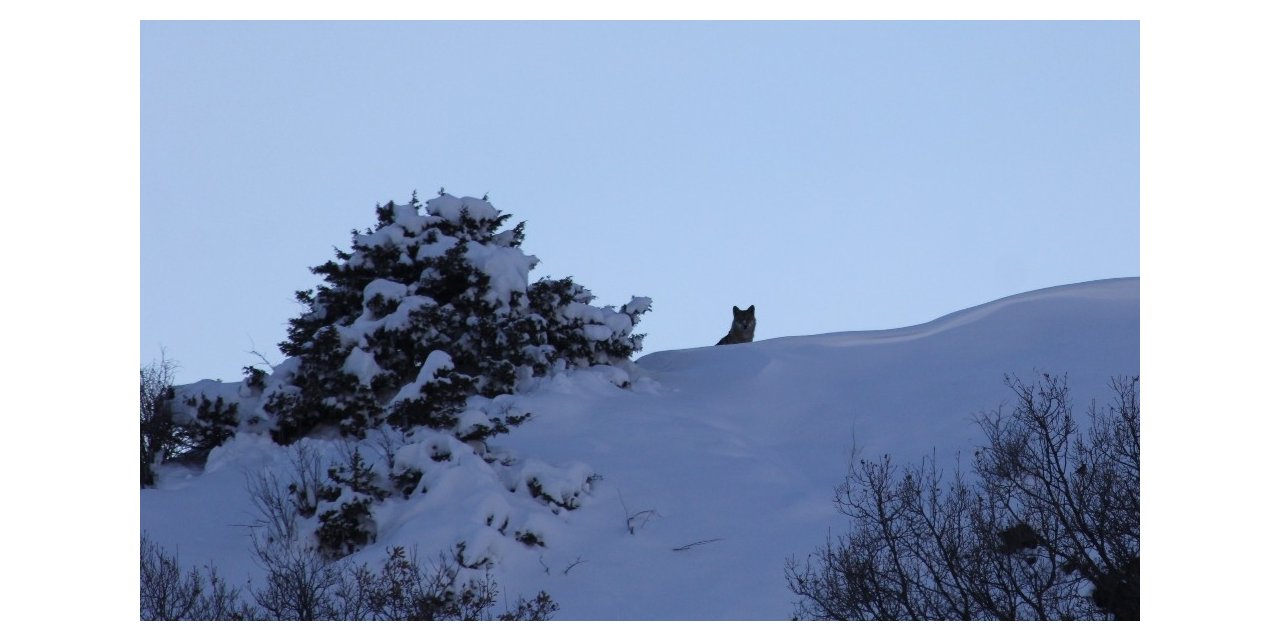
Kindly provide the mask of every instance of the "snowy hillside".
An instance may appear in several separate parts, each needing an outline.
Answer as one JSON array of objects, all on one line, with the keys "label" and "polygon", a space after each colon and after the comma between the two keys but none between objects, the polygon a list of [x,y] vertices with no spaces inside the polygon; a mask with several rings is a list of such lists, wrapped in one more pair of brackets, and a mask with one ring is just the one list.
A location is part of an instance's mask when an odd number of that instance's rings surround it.
[{"label": "snowy hillside", "polygon": [[[888,454],[905,463],[934,451],[943,463],[966,459],[982,437],[971,416],[1012,400],[1003,375],[1030,377],[1038,371],[1067,375],[1081,419],[1091,399],[1108,400],[1111,376],[1139,374],[1139,279],[1127,278],[1055,287],[1006,298],[905,329],[780,338],[745,344],[656,353],[637,359],[629,388],[618,388],[618,368],[577,369],[532,382],[514,401],[533,418],[492,442],[516,462],[497,471],[469,450],[438,438],[414,443],[423,457],[447,458],[427,466],[423,494],[376,504],[377,541],[354,557],[376,564],[394,544],[417,549],[426,558],[464,542],[468,559],[487,561],[511,600],[545,590],[561,605],[555,619],[788,619],[793,599],[782,576],[786,557],[803,557],[845,524],[832,507],[833,487],[841,481],[855,445],[863,458]],[[285,477],[291,453],[264,435],[240,434],[214,451],[203,473],[172,467],[160,468],[158,487],[141,491],[141,528],[152,540],[179,554],[184,564],[213,563],[227,579],[261,581],[261,569],[253,562],[247,526],[256,519],[245,483],[265,471]],[[526,478],[562,479],[564,495],[581,502],[577,509],[540,509],[514,491]],[[335,441],[303,440],[331,460],[337,455]],[[522,544],[512,531],[532,533],[540,544]],[[769,324],[769,308],[756,311],[761,328]],[[572,489],[584,486],[591,492],[572,498]]]}]

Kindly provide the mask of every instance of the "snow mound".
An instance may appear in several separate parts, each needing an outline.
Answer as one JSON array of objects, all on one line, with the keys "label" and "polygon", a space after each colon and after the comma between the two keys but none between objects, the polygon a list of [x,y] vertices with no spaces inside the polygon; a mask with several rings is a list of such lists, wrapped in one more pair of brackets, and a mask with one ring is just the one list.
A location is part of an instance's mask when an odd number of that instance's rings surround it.
[{"label": "snow mound", "polygon": [[[512,400],[533,417],[482,453],[446,434],[427,434],[398,451],[394,465],[424,470],[413,499],[391,498],[377,505],[378,541],[355,556],[373,564],[393,545],[416,547],[425,555],[458,550],[467,562],[488,566],[511,599],[545,590],[562,606],[556,619],[743,619],[789,619],[793,598],[782,576],[787,557],[802,558],[845,524],[832,507],[833,488],[841,481],[851,458],[889,455],[905,463],[929,454],[963,465],[982,436],[971,416],[1010,401],[1003,376],[1032,377],[1039,371],[1066,375],[1081,421],[1091,399],[1106,400],[1111,376],[1139,374],[1139,279],[1127,278],[1056,287],[1014,296],[903,329],[780,338],[745,344],[656,353],[639,359],[626,375],[612,367],[566,371],[536,381]],[[260,577],[241,526],[252,520],[245,476],[287,466],[288,452],[263,435],[241,434],[214,451],[204,472],[164,469],[157,489],[141,491],[142,528],[152,539],[194,561],[213,561],[227,578]],[[478,203],[455,199],[429,203],[430,215],[447,216]],[[618,319],[584,313],[583,321],[605,327]],[[235,394],[233,386],[207,387],[208,393]],[[336,442],[312,441],[336,457]],[[394,297],[394,288],[380,285],[375,293]],[[623,377],[635,382],[625,390],[613,382]],[[359,357],[348,366],[363,371]]]}]

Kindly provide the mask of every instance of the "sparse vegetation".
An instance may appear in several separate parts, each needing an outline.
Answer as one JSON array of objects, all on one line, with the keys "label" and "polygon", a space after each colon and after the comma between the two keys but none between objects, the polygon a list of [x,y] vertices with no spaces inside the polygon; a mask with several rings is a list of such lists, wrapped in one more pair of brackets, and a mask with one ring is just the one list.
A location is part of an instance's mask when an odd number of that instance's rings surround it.
[{"label": "sparse vegetation", "polygon": [[174,377],[177,365],[162,352],[160,359],[140,369],[140,411],[141,487],[152,486],[156,480],[153,465],[163,460],[166,455],[176,450],[179,446],[176,427],[173,423],[170,404],[174,397]]},{"label": "sparse vegetation", "polygon": [[804,562],[789,560],[785,573],[791,591],[797,595],[796,618],[834,620],[1139,620],[1139,411],[1137,377],[1114,379],[1115,400],[1107,409],[1090,408],[1091,428],[1083,432],[1075,420],[1065,379],[1045,375],[1032,383],[1006,378],[1017,400],[1009,415],[1000,410],[981,414],[977,420],[990,442],[975,454],[972,482],[957,471],[948,483],[932,458],[912,468],[899,468],[888,458],[854,463],[836,495],[837,508],[850,519],[850,532],[829,540]]},{"label": "sparse vegetation", "polygon": [[203,572],[193,567],[185,570],[176,555],[170,555],[143,533],[141,541],[140,583],[140,620],[249,620],[257,618],[257,611],[242,601],[240,589],[230,586],[212,566],[206,566]]},{"label": "sparse vegetation", "polygon": [[263,587],[251,590],[251,602],[209,565],[202,571],[193,567],[185,570],[176,555],[170,555],[144,535],[141,550],[141,620],[364,620],[486,620],[549,621],[559,607],[546,592],[539,592],[531,601],[519,597],[509,609],[495,610],[502,590],[488,573],[463,577],[463,569],[442,554],[434,565],[424,566],[413,553],[401,547],[390,548],[379,569],[347,561],[331,562],[299,547],[275,543],[258,547],[258,558],[268,573]]}]

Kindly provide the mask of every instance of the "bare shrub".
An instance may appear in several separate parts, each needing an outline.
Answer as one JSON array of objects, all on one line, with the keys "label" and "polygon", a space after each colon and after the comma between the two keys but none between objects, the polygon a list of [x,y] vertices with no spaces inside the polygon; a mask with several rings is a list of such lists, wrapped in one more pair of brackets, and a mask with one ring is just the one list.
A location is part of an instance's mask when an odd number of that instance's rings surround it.
[{"label": "bare shrub", "polygon": [[173,382],[178,365],[167,357],[162,350],[160,359],[140,369],[140,448],[141,486],[146,487],[154,484],[155,476],[153,465],[163,460],[164,456],[173,454],[181,445],[173,419],[170,404],[174,397]]},{"label": "bare shrub", "polygon": [[274,620],[340,620],[342,608],[334,599],[334,592],[341,579],[341,567],[293,541],[263,541],[254,536],[255,558],[266,572],[265,584],[261,588],[251,589],[253,597],[267,618]]},{"label": "bare shrub", "polygon": [[[339,600],[361,604],[353,609],[361,615],[354,619],[399,620],[495,620],[493,610],[501,589],[488,573],[463,579],[461,565],[442,553],[430,568],[420,563],[415,552],[408,552],[402,547],[390,548],[380,571],[376,573],[366,565],[348,567],[339,590]],[[515,607],[497,615],[498,620],[548,620],[558,607],[545,592],[540,592],[533,600],[518,599]]]},{"label": "bare shrub", "polygon": [[282,481],[269,471],[264,471],[246,478],[247,490],[258,517],[252,526],[255,531],[255,543],[297,542],[299,519],[309,517],[315,514],[324,482],[323,462],[319,453],[306,442],[299,442],[291,448],[289,476]]},{"label": "bare shrub", "polygon": [[999,410],[976,417],[990,444],[975,453],[973,483],[958,473],[947,482],[931,457],[916,467],[900,469],[888,458],[854,463],[836,495],[837,508],[850,519],[850,533],[829,540],[802,564],[793,557],[786,565],[787,586],[801,599],[795,604],[797,618],[840,620],[1059,620],[1104,619],[1133,620],[1139,619],[1139,422],[1137,378],[1117,378],[1111,383],[1117,399],[1106,409],[1090,408],[1091,427],[1084,434],[1073,417],[1067,385],[1064,379],[1045,375],[1030,385],[1010,376],[1006,381],[1017,401],[1008,415]]},{"label": "bare shrub", "polygon": [[170,555],[144,534],[141,541],[140,582],[140,620],[249,620],[257,617],[257,612],[241,600],[240,589],[229,585],[212,566],[206,566],[203,573],[193,567],[184,572],[177,555]]}]

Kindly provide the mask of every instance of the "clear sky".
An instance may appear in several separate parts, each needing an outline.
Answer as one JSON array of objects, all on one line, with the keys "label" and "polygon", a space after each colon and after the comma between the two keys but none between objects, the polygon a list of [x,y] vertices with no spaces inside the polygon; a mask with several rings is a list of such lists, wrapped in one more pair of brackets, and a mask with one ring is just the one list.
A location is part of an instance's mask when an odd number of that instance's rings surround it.
[{"label": "clear sky", "polygon": [[288,319],[300,312],[292,293],[321,282],[307,270],[348,245],[350,230],[374,225],[374,203],[445,189],[457,196],[483,196],[528,225],[525,250],[543,260],[533,276],[572,277],[598,295],[597,304],[623,304],[636,294],[655,300],[638,330],[648,334],[645,352],[713,345],[727,331],[731,306],[757,305],[757,338],[908,326],[1007,295],[1059,284],[1139,275],[1139,29],[1136,22],[408,22],[292,23],[144,22],[141,29],[141,364],[165,351],[182,365],[177,381],[237,377],[255,349],[277,362]]}]

